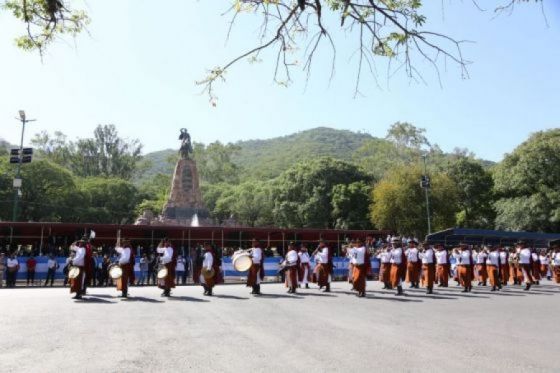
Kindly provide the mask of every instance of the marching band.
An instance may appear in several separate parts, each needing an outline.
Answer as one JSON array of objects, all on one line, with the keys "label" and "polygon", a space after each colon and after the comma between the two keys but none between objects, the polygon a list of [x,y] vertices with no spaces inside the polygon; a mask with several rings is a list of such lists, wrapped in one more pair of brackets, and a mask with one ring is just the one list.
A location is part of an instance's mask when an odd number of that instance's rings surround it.
[{"label": "marching band", "polygon": [[[365,242],[360,238],[351,241],[344,251],[349,264],[348,280],[358,297],[365,297],[368,276],[372,275],[371,257],[379,260],[378,280],[383,283],[383,289],[395,289],[398,296],[404,295],[403,282],[408,282],[413,290],[423,286],[428,294],[434,294],[434,285],[445,288],[449,286],[449,277],[454,278],[465,293],[472,292],[474,279],[478,279],[478,286],[485,287],[489,283],[493,292],[501,290],[510,283],[515,286],[525,284],[524,291],[529,291],[533,285],[538,285],[542,277],[560,284],[560,246],[556,246],[550,251],[531,248],[523,241],[519,241],[514,249],[488,244],[478,251],[466,243],[461,243],[450,252],[440,243],[430,244],[425,242],[420,245],[413,239],[408,241],[406,250],[400,237],[393,237],[387,245],[376,247],[368,237]],[[283,274],[288,293],[297,294],[297,288],[304,287],[308,290],[310,280],[326,292],[330,292],[333,273],[333,251],[324,240],[320,240],[315,251],[309,256],[306,244],[290,242],[280,267],[279,274]],[[252,288],[251,295],[261,295],[261,283],[264,279],[264,253],[258,240],[253,238],[250,250],[238,250],[233,254],[232,261],[235,271],[247,272],[247,286]],[[119,255],[118,261],[109,268],[110,277],[115,280],[117,290],[122,292],[121,297],[128,298],[128,284],[134,284],[134,252],[128,239],[117,240],[115,250]],[[81,299],[86,293],[87,273],[85,264],[91,239],[85,237],[71,244],[71,249],[74,253],[68,275],[70,282],[70,293],[75,294],[74,299]],[[205,242],[202,264],[198,281],[204,289],[204,296],[212,296],[215,285],[223,282],[221,267],[222,263],[211,244]],[[162,296],[171,297],[171,289],[175,287],[175,271],[177,252],[165,238],[157,248],[161,265],[157,273],[158,285],[163,291]],[[311,257],[316,265],[312,268]]]}]

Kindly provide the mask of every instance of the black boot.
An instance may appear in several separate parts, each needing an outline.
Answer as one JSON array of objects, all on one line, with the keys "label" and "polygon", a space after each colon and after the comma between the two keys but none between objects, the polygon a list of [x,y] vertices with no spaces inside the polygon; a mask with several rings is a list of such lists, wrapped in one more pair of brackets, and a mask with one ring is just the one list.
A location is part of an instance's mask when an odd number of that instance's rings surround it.
[{"label": "black boot", "polygon": [[326,285],[324,292],[330,292],[331,291],[330,288],[330,283]]},{"label": "black boot", "polygon": [[309,289],[309,284],[306,284],[305,287],[307,289]]},{"label": "black boot", "polygon": [[433,287],[428,287],[427,290],[427,294],[433,294]]},{"label": "black boot", "polygon": [[292,290],[292,294],[296,294],[296,287],[293,287]]},{"label": "black boot", "polygon": [[250,294],[254,294],[252,295],[256,294],[256,285],[253,285],[252,288],[252,290]]},{"label": "black boot", "polygon": [[207,296],[213,296],[213,292],[212,288],[209,288],[207,292]]},{"label": "black boot", "polygon": [[256,286],[256,293],[257,295],[261,295],[260,286],[260,284],[259,284],[257,285]]},{"label": "black boot", "polygon": [[531,286],[531,284],[529,283],[527,283],[525,288],[524,291],[526,291],[530,290]]},{"label": "black boot", "polygon": [[202,295],[208,295],[208,289],[207,285],[203,284],[202,285],[204,289],[204,294]]},{"label": "black boot", "polygon": [[468,288],[469,287],[465,287],[463,291],[461,292],[463,293],[467,293],[469,291]]},{"label": "black boot", "polygon": [[497,291],[496,290],[496,286],[493,286],[491,290],[493,292]]},{"label": "black boot", "polygon": [[403,291],[402,286],[397,286],[397,291],[396,296],[400,296],[403,295]]}]

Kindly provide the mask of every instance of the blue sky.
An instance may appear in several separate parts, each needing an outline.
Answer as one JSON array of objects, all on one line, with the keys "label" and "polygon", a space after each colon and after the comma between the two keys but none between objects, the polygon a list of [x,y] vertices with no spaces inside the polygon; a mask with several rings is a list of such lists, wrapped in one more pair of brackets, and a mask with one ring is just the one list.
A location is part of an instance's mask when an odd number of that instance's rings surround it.
[{"label": "blue sky", "polygon": [[[122,136],[140,139],[147,152],[177,146],[178,128],[187,127],[194,140],[206,143],[217,140],[224,142],[280,136],[319,126],[364,131],[383,137],[388,127],[396,121],[408,121],[427,130],[428,138],[448,152],[455,147],[467,147],[482,158],[498,161],[534,131],[560,126],[560,3],[545,0],[546,23],[539,6],[520,5],[512,15],[493,18],[492,11],[480,12],[468,1],[426,1],[427,28],[458,38],[476,41],[463,47],[463,54],[474,63],[469,67],[470,79],[463,80],[455,66],[449,63],[442,73],[442,88],[430,67],[420,62],[427,84],[414,83],[401,73],[387,81],[384,71],[379,72],[380,87],[366,74],[361,84],[362,97],[353,98],[357,59],[351,57],[357,46],[356,34],[340,34],[336,20],[328,25],[338,44],[335,76],[329,85],[330,57],[328,49],[319,55],[307,86],[300,67],[293,71],[294,83],[287,88],[278,86],[272,79],[274,53],[261,54],[262,62],[253,65],[243,60],[228,72],[226,83],[217,85],[218,105],[213,108],[194,82],[204,77],[206,70],[223,64],[256,44],[256,19],[250,16],[239,18],[229,42],[225,43],[229,16],[220,16],[228,7],[230,0],[157,2],[165,5],[157,8],[148,0],[94,1],[84,3],[92,19],[87,34],[52,45],[42,61],[37,54],[20,51],[14,45],[13,38],[25,30],[5,12],[0,12],[0,137],[15,143],[19,141],[19,124],[14,118],[21,107],[38,122],[31,124],[27,137],[41,130],[62,131],[72,138],[89,136],[97,124],[114,123]],[[485,1],[487,7],[498,1]]]}]

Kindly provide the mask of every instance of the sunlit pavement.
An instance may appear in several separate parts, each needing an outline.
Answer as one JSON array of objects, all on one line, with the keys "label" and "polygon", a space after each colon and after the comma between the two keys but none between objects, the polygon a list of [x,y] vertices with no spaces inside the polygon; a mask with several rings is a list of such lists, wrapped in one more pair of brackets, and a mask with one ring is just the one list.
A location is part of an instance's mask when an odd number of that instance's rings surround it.
[{"label": "sunlit pavement", "polygon": [[240,285],[217,286],[213,297],[204,297],[202,287],[189,286],[177,288],[170,299],[160,297],[161,291],[154,287],[135,287],[130,290],[131,299],[122,300],[114,288],[92,288],[83,301],[72,300],[67,288],[0,289],[1,372],[109,372],[148,371],[152,372],[201,371],[231,372],[280,371],[322,372],[327,371],[491,371],[559,371],[558,356],[560,349],[560,287],[547,281],[526,293],[519,287],[507,287],[502,292],[492,293],[489,288],[476,287],[471,294],[461,293],[461,289],[452,285],[447,289],[436,288],[434,295],[426,295],[424,289],[406,290],[406,297],[395,297],[392,291],[381,290],[379,282],[369,282],[367,298],[357,298],[345,282],[334,283],[332,294],[322,293],[313,284],[311,289],[301,289],[297,295],[289,295],[281,284],[262,285],[263,296],[249,296],[250,289]]}]

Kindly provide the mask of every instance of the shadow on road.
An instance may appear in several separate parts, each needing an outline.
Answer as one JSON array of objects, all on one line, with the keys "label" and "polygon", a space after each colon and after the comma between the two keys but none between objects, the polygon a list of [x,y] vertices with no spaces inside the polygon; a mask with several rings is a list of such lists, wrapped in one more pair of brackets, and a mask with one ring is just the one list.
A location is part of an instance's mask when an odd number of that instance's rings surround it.
[{"label": "shadow on road", "polygon": [[137,302],[156,303],[164,303],[164,301],[151,298],[142,297],[138,296],[132,296],[128,298],[122,298],[122,301],[129,302]]},{"label": "shadow on road", "polygon": [[171,301],[183,301],[202,302],[209,302],[209,300],[191,297],[185,296],[173,296],[166,298]]},{"label": "shadow on road", "polygon": [[104,299],[96,297],[88,296],[86,297],[85,297],[80,300],[74,300],[75,303],[96,303],[98,304],[102,303],[107,304],[114,304],[117,302],[114,302]]},{"label": "shadow on road", "polygon": [[266,298],[277,299],[281,298],[294,299],[305,299],[302,297],[297,295],[271,294],[261,294],[255,297],[258,298]]},{"label": "shadow on road", "polygon": [[231,295],[218,294],[214,294],[213,297],[222,299],[226,299],[243,300],[247,300],[250,298],[246,297],[242,297]]}]

